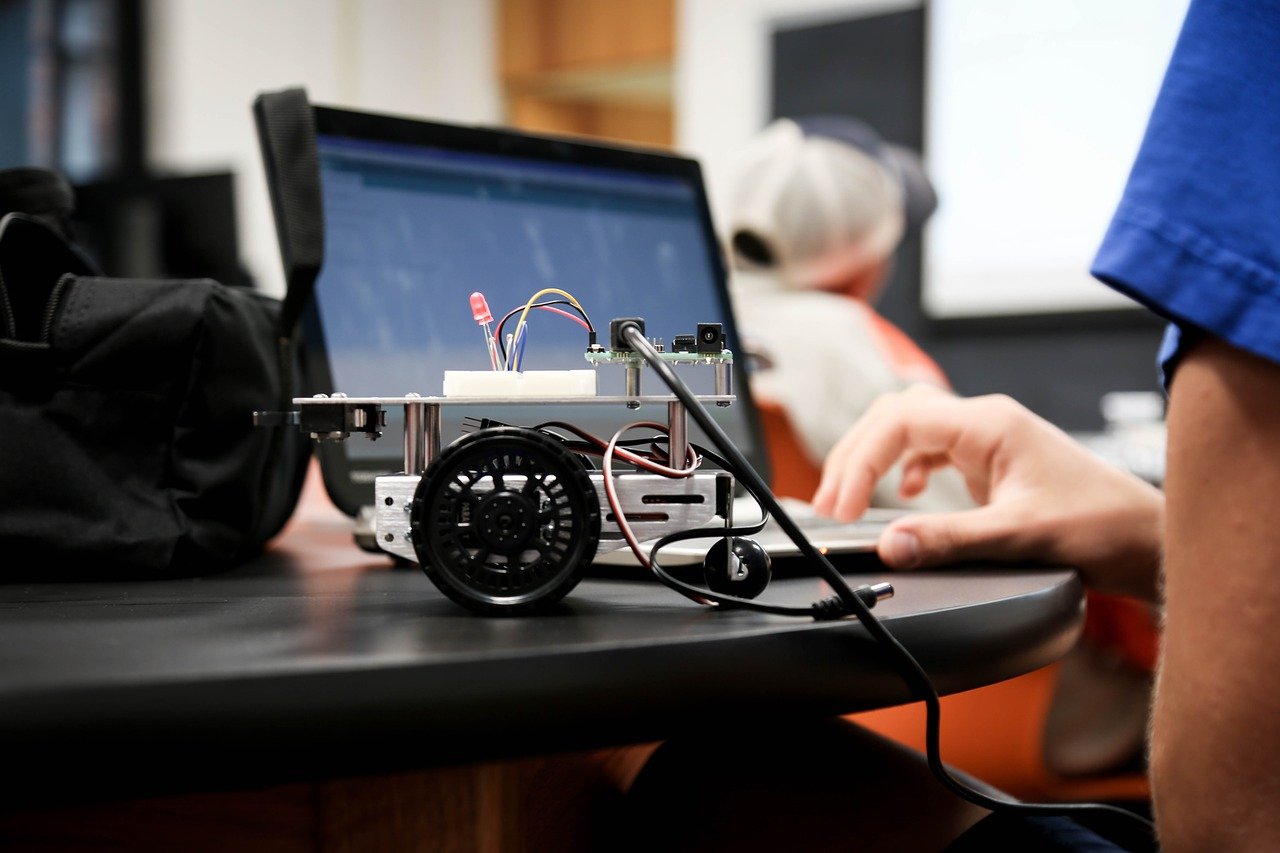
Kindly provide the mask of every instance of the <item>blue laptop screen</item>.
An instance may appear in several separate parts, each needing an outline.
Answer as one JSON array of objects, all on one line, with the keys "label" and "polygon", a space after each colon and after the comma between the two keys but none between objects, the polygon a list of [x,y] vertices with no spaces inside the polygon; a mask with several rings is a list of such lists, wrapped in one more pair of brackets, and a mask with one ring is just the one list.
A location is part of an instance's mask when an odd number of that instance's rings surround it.
[{"label": "blue laptop screen", "polygon": [[[691,334],[698,322],[724,322],[733,347],[736,341],[701,210],[701,187],[681,177],[326,135],[318,137],[325,219],[325,262],[315,291],[334,389],[355,395],[441,394],[444,370],[488,370],[491,364],[482,331],[473,320],[468,295],[484,292],[496,320],[546,286],[570,291],[586,309],[606,347],[611,317],[644,316],[649,335],[669,342],[677,334]],[[528,407],[445,409],[445,441],[455,436],[462,414],[481,415],[520,425],[561,418],[605,436],[638,414],[619,406]],[[586,333],[577,324],[548,312],[531,313],[522,366],[526,369],[585,369]],[[742,404],[712,411],[731,436],[749,451],[749,417]],[[394,444],[348,441],[348,452],[355,457],[394,455]],[[697,392],[712,392],[711,369],[699,366],[680,371]],[[622,393],[622,369],[600,368],[600,393]],[[667,393],[657,376],[645,370],[644,393]],[[642,411],[639,416],[662,420],[666,411]],[[398,441],[398,426],[390,423],[387,439]]]}]

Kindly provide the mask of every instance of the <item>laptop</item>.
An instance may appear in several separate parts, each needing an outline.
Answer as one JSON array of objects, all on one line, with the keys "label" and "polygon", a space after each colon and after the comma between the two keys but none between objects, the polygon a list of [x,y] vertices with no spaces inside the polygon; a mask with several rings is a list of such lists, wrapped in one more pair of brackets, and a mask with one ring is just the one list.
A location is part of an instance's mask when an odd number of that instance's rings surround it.
[{"label": "laptop", "polygon": [[[720,245],[715,235],[699,163],[667,153],[314,106],[325,230],[325,258],[304,318],[303,394],[344,392],[352,396],[440,395],[445,370],[490,370],[487,341],[473,317],[469,294],[482,292],[496,319],[545,286],[571,291],[603,331],[612,317],[643,316],[648,335],[669,340],[703,322],[723,323],[728,349],[741,352]],[[373,478],[400,469],[402,428],[398,407],[389,407],[386,434],[375,443],[357,435],[344,442],[322,442],[318,449],[326,488],[337,506],[354,517],[373,504]],[[547,316],[529,325],[522,366],[527,369],[585,368],[582,337],[564,320]],[[720,425],[766,479],[769,473],[762,431],[740,358],[734,364],[735,405],[709,409]],[[538,421],[565,420],[604,438],[638,415],[623,406],[538,406]],[[883,520],[836,526],[806,513],[816,542],[834,551],[872,549]],[[493,406],[482,415],[506,423],[527,423],[529,408]],[[444,407],[442,436],[447,443],[463,431],[462,410]],[[681,373],[697,393],[713,393],[711,370],[689,369]],[[622,394],[623,371],[601,370],[599,393]],[[761,542],[778,554],[795,553],[786,537],[764,531]],[[644,371],[645,393],[666,393],[655,374]],[[734,516],[743,521],[759,516],[753,506],[738,506]],[[710,444],[691,423],[690,440]],[[707,544],[694,545],[699,560]]]}]

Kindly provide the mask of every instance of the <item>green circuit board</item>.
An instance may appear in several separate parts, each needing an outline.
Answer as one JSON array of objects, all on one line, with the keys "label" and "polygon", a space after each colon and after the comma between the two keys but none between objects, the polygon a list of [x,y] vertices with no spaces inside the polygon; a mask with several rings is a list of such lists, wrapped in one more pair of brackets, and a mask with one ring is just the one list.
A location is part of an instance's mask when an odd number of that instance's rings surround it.
[{"label": "green circuit board", "polygon": [[[727,349],[713,354],[684,351],[678,352],[660,352],[659,355],[664,361],[675,364],[701,364],[708,365],[733,363],[734,359],[733,352]],[[644,364],[644,358],[634,351],[617,352],[609,350],[585,352],[585,359],[594,366],[611,365],[638,366]]]}]

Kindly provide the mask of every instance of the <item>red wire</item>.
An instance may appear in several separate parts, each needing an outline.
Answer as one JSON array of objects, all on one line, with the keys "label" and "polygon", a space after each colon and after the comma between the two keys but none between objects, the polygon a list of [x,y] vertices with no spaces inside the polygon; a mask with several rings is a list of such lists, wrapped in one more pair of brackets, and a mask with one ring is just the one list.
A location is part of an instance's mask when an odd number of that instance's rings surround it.
[{"label": "red wire", "polygon": [[[615,448],[615,455],[634,465],[650,472],[673,478],[684,478],[690,476],[701,463],[701,458],[697,456],[696,452],[691,445],[688,449],[686,468],[678,469],[667,466],[623,448]],[[607,442],[567,422],[552,421],[537,425],[541,428],[555,428],[569,432],[595,446],[602,452],[607,448]],[[637,422],[628,426],[623,432],[636,428],[649,428],[666,434],[667,426],[657,422]]]},{"label": "red wire", "polygon": [[[504,362],[508,361],[512,356],[505,351],[505,342],[503,336],[503,330],[507,321],[523,310],[525,306],[521,305],[505,314],[497,323],[494,337],[498,344]],[[577,315],[561,310],[556,313],[562,313],[577,322],[590,333],[594,331],[593,327],[584,315]],[[553,302],[538,303],[530,307],[537,309],[554,310],[553,303],[573,305],[572,303],[561,300],[553,300]]]},{"label": "red wire", "polygon": [[579,316],[570,312],[552,306],[544,305],[533,306],[540,310],[551,312],[569,318],[585,329],[591,331],[590,326]]},{"label": "red wire", "polygon": [[[636,422],[624,426],[616,432],[606,445],[603,454],[603,481],[606,497],[619,528],[628,545],[642,566],[652,572],[652,565],[626,519],[616,492],[612,468],[613,457],[618,453],[617,443],[625,433],[633,429],[646,428],[666,430],[663,425],[652,422]],[[709,600],[683,590],[678,590],[697,603],[705,605],[712,604]],[[694,469],[666,469],[677,473],[668,476],[687,477],[693,475]],[[595,437],[583,434],[591,440],[598,441]],[[665,466],[658,466],[654,463],[656,468],[665,468]],[[573,428],[574,433],[581,432]]]}]

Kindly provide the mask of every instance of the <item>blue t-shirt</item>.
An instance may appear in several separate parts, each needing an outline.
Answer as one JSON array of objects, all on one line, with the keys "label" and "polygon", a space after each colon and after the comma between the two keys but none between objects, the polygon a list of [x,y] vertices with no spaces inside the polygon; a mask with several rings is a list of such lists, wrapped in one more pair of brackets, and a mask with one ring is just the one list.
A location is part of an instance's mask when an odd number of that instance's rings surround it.
[{"label": "blue t-shirt", "polygon": [[1092,266],[1092,275],[1173,321],[1160,354],[1167,380],[1185,348],[1198,336],[1209,335],[1280,364],[1280,0],[1193,0],[1120,204]]}]

